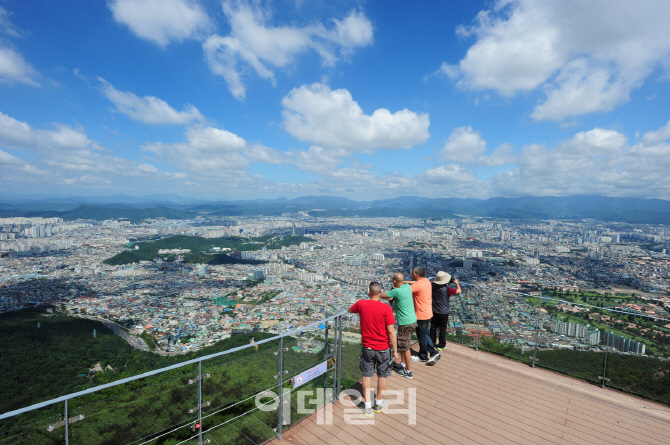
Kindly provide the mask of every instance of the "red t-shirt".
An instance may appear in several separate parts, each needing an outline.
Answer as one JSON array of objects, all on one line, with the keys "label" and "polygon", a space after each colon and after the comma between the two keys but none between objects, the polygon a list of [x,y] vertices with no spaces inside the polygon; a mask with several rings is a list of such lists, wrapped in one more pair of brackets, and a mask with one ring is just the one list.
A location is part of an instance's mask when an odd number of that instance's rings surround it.
[{"label": "red t-shirt", "polygon": [[388,335],[385,327],[396,324],[391,307],[387,304],[374,300],[360,300],[350,307],[350,312],[359,314],[362,339],[363,346],[375,350],[384,350],[390,347]]}]

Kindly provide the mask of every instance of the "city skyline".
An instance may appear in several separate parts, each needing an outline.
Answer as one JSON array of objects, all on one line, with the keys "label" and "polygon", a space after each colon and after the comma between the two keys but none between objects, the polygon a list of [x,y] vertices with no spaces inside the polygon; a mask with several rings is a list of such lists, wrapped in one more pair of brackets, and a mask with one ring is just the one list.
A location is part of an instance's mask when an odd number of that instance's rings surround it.
[{"label": "city skyline", "polygon": [[490,198],[494,197],[591,195],[669,199],[670,143],[669,85],[670,35],[667,29],[670,7],[667,2],[539,2],[517,1],[411,4],[356,1],[332,3],[292,1],[271,2],[171,0],[111,1],[80,4],[4,1],[0,9],[0,192],[12,195],[141,195],[169,193],[190,197],[227,200],[328,195],[363,200],[405,196]]}]

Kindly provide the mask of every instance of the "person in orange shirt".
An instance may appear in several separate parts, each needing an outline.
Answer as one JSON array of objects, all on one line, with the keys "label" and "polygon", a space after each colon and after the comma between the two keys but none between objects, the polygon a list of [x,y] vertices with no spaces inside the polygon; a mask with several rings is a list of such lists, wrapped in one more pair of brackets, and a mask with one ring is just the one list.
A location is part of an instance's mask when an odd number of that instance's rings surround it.
[{"label": "person in orange shirt", "polygon": [[[412,275],[413,281],[407,281],[411,286],[417,320],[416,335],[420,346],[418,356],[412,356],[412,360],[426,362],[426,365],[433,366],[440,358],[439,352],[435,347],[429,335],[431,320],[433,316],[432,307],[432,284],[425,276],[425,268],[418,267],[413,270]],[[430,354],[430,359],[427,355]]]}]

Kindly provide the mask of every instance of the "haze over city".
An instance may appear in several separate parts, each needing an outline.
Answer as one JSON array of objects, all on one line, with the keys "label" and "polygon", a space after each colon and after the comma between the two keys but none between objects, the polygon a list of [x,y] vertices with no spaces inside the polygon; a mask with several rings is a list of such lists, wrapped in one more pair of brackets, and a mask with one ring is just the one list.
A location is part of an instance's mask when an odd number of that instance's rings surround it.
[{"label": "haze over city", "polygon": [[89,2],[0,1],[0,192],[8,196],[46,195],[50,196],[173,193],[181,196],[228,200],[326,195],[366,200],[406,195],[474,198],[591,194],[616,197],[669,198],[670,138],[668,76],[670,68],[669,2],[661,1],[517,1],[455,2],[279,1],[275,2],[163,0]]}]

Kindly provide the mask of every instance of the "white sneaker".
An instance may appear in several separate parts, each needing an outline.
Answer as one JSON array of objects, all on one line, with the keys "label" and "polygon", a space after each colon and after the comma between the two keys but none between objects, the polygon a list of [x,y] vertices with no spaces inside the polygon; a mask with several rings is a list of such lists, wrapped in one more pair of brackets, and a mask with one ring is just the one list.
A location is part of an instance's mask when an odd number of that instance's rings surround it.
[{"label": "white sneaker", "polygon": [[416,356],[412,355],[414,356],[411,356],[411,360],[415,362],[427,362],[427,359],[421,359],[420,357]]},{"label": "white sneaker", "polygon": [[435,365],[436,361],[440,359],[441,355],[438,353],[430,357],[430,359],[428,359],[426,365],[431,366]]}]

